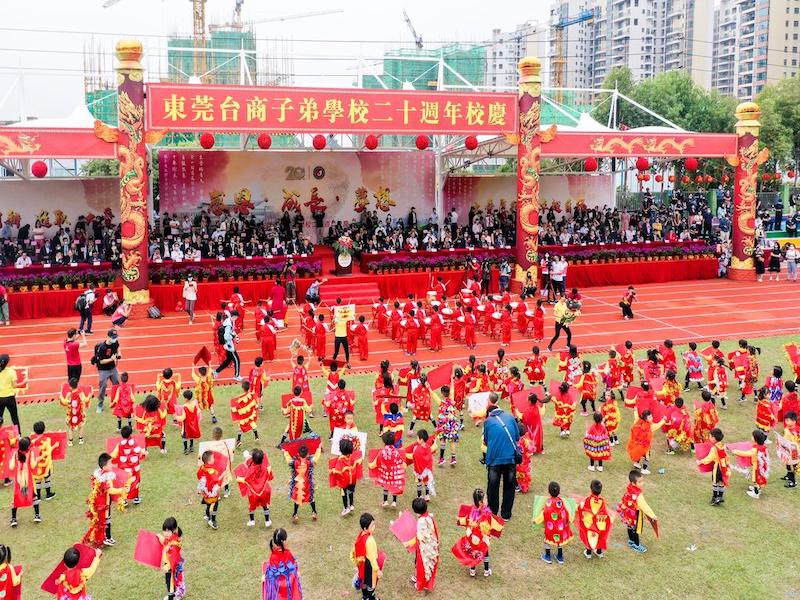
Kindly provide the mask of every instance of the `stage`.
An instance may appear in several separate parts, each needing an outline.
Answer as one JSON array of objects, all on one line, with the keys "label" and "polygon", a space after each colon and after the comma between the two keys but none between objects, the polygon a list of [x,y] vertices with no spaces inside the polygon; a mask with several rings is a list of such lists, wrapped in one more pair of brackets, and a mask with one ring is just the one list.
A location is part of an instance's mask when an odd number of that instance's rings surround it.
[{"label": "stage", "polygon": [[[783,281],[779,284],[714,280],[643,285],[638,287],[638,299],[634,306],[635,320],[623,322],[617,305],[623,291],[619,286],[585,289],[583,313],[573,327],[574,341],[581,350],[602,350],[630,338],[638,349],[672,338],[678,345],[693,341],[787,334],[800,331],[800,325],[792,311],[799,284]],[[152,389],[158,371],[168,366],[180,373],[185,384],[191,381],[191,360],[202,345],[212,346],[210,311],[200,311],[193,325],[188,324],[186,315],[168,311],[164,319],[135,321],[120,331],[120,345],[123,358],[118,369],[127,370],[139,391]],[[30,388],[18,398],[22,403],[53,400],[67,377],[62,343],[66,329],[77,326],[78,317],[17,321],[13,326],[3,329],[3,350],[11,355],[11,365],[30,367]],[[361,362],[351,356],[351,363],[355,372],[373,372],[380,361],[387,358],[396,369],[410,360],[395,342],[371,329],[369,361]],[[288,328],[279,334],[277,359],[266,366],[273,377],[288,378],[290,370],[288,345],[299,335],[299,317],[290,309]],[[425,366],[452,361],[463,363],[471,352],[464,346],[446,338],[443,352],[432,353],[421,345],[416,357]],[[109,318],[101,316],[96,318],[93,335],[88,338],[89,345],[81,351],[84,364],[84,382],[97,385],[96,369],[89,364],[91,350],[109,327]],[[239,350],[242,361],[242,372],[246,375],[259,351],[254,335],[252,313],[248,312]],[[515,330],[507,354],[512,360],[528,357],[533,342]],[[472,352],[483,361],[495,355],[500,343],[479,332],[477,348]],[[548,337],[554,332],[549,308],[545,323],[545,332]],[[231,384],[232,370],[227,370],[218,385]],[[311,376],[320,374],[316,361],[311,361]],[[332,353],[333,335],[328,334],[328,349]],[[371,317],[368,307],[360,307],[358,311]],[[563,348],[563,339],[556,348]],[[538,344],[544,350],[546,342]]]}]

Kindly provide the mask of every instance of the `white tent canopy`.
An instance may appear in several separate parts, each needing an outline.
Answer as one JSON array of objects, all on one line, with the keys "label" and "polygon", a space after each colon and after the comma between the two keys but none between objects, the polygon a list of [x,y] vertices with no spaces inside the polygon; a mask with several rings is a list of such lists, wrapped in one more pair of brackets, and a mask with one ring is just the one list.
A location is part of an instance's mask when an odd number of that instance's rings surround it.
[{"label": "white tent canopy", "polygon": [[85,104],[81,103],[73,110],[69,116],[62,118],[29,119],[15,123],[9,124],[8,127],[37,129],[52,128],[81,129],[94,129],[95,118],[89,111]]}]

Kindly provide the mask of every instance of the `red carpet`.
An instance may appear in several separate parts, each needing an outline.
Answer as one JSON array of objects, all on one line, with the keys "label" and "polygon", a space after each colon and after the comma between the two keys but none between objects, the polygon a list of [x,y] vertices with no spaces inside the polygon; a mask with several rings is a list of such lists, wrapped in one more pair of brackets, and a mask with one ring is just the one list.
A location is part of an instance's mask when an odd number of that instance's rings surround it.
[{"label": "red carpet", "polygon": [[[670,338],[679,346],[693,340],[701,344],[711,339],[729,339],[800,333],[800,323],[794,314],[798,285],[783,281],[778,284],[713,280],[637,286],[638,297],[634,320],[622,321],[617,303],[624,289],[617,287],[586,290],[582,315],[573,327],[574,341],[582,351],[603,350],[626,339],[631,339],[638,350]],[[190,369],[193,356],[202,345],[212,346],[210,314],[202,310],[191,326],[183,314],[169,313],[160,321],[135,321],[120,331],[122,359],[118,369],[128,371],[138,390],[152,388],[158,371],[168,366],[180,373],[184,382],[191,381]],[[78,326],[75,317],[15,321],[11,327],[2,328],[2,351],[11,354],[11,365],[30,367],[30,388],[20,396],[20,402],[52,400],[67,377],[62,342],[66,328]],[[421,344],[416,357],[425,368],[448,361],[465,362],[469,353],[485,360],[495,355],[499,345],[497,340],[479,333],[477,349],[471,351],[447,338],[442,353],[432,353]],[[369,360],[364,362],[352,359],[356,372],[372,372],[382,359],[389,359],[396,369],[410,360],[394,342],[372,330],[369,336]],[[294,310],[289,310],[288,329],[279,333],[277,359],[268,365],[272,377],[287,378],[290,374],[289,345],[299,334],[299,320]],[[260,350],[254,337],[252,314],[247,314],[240,346],[243,374],[247,374]],[[99,333],[89,337],[89,347],[81,350],[84,366],[85,382],[97,386],[96,369],[88,363],[91,350],[110,325],[106,317],[98,316],[94,328]],[[514,360],[530,355],[532,340],[515,331],[507,355]],[[544,334],[553,336],[553,324],[549,307]],[[232,370],[227,370],[218,383],[231,383]],[[311,362],[312,377],[321,374],[315,360]],[[371,309],[364,307],[358,311],[371,319]],[[367,276],[356,276],[353,281],[367,281]],[[328,335],[328,350],[332,349],[332,335]],[[563,336],[556,349],[563,349]],[[547,342],[538,344],[544,350]]]},{"label": "red carpet", "polygon": [[377,300],[380,296],[380,292],[375,278],[371,278],[367,280],[362,276],[353,276],[346,278],[339,278],[330,280],[320,287],[320,298],[323,304],[334,305],[336,298],[341,298],[344,304],[348,304],[353,303],[359,305],[368,305]]}]

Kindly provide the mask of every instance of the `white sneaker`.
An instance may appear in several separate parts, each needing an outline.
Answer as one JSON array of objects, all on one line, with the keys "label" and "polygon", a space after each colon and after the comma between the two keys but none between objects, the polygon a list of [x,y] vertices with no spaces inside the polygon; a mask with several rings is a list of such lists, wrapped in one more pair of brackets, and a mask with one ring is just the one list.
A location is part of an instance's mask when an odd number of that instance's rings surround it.
[{"label": "white sneaker", "polygon": [[756,492],[752,488],[745,493],[749,496],[755,499],[757,499],[760,497],[760,493]]},{"label": "white sneaker", "polygon": [[345,508],[341,511],[340,515],[343,517],[349,514],[349,508]]},{"label": "white sneaker", "polygon": [[247,522],[247,526],[250,527],[251,527],[255,526],[255,522],[254,520],[250,520]]},{"label": "white sneaker", "polygon": [[590,465],[589,467],[588,465],[588,470],[592,472],[596,471],[595,470],[595,466],[594,465]]},{"label": "white sneaker", "polygon": [[641,473],[644,475],[648,475],[652,473],[647,469],[645,468],[646,469],[641,469]]},{"label": "white sneaker", "polygon": [[598,466],[597,469],[598,472],[603,472],[604,468],[603,466]]},{"label": "white sneaker", "polygon": [[265,520],[265,527],[268,528],[272,526],[272,524],[271,520],[267,520],[266,522]]}]

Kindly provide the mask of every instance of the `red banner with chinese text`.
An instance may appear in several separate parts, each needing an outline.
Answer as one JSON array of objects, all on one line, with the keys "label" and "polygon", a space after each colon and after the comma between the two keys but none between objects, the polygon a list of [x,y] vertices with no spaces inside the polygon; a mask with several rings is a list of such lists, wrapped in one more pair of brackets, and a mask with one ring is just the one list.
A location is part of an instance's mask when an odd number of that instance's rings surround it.
[{"label": "red banner with chinese text", "polygon": [[298,133],[448,134],[497,135],[515,132],[517,128],[516,95],[507,93],[467,93],[348,89],[259,87],[177,84],[148,84],[147,105],[147,123],[149,129],[166,129],[182,132],[251,132],[260,131]]},{"label": "red banner with chinese text", "polygon": [[24,128],[2,127],[0,131],[0,159],[9,158],[25,159],[30,158],[65,158],[108,159],[116,157],[116,145],[102,140],[96,136],[93,129],[41,128]]}]

